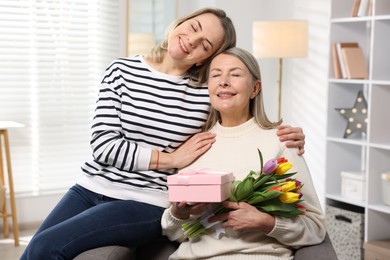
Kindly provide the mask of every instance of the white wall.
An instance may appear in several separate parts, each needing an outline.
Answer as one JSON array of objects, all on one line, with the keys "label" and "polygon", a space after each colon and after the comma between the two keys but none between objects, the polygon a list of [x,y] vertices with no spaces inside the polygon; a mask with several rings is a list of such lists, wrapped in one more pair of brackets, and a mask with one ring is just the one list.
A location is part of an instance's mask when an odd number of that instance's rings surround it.
[{"label": "white wall", "polygon": [[[59,193],[57,194],[49,194],[34,196],[16,195],[16,207],[17,211],[16,215],[18,224],[19,226],[19,230],[28,229],[33,229],[37,228],[62,197],[64,193]],[[7,201],[7,212],[11,215],[10,204],[10,200],[8,196]],[[10,216],[8,220],[10,230],[12,231],[13,227],[12,223],[12,219]],[[3,221],[0,221],[0,230],[3,230]]]},{"label": "white wall", "polygon": [[[298,58],[284,59],[282,89],[282,115],[285,124],[302,127],[306,136],[305,157],[312,174],[314,184],[322,204],[324,206],[325,165],[327,96],[328,59],[329,51],[329,34],[330,0],[275,0],[271,1],[263,0],[206,0],[198,1],[178,0],[179,16],[202,7],[212,6],[224,9],[235,24],[238,39],[237,46],[252,51],[252,22],[258,20],[297,19],[304,19],[309,21],[309,52],[307,58]],[[276,59],[264,59],[259,61],[261,67],[266,110],[269,117],[275,121],[277,117],[277,88],[278,66]]]},{"label": "white wall", "polygon": [[40,224],[63,196],[62,192],[61,194],[51,194],[36,196],[28,196],[30,197],[25,196],[17,198],[17,216],[19,225],[21,229],[32,228],[38,227]]}]

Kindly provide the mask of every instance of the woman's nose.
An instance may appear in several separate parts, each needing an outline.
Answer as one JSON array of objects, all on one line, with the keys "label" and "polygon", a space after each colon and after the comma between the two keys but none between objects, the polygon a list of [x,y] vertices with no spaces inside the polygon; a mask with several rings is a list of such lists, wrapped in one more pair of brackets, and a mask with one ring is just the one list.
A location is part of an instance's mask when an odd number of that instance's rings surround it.
[{"label": "woman's nose", "polygon": [[220,82],[219,85],[221,87],[228,87],[229,85],[229,83],[225,80],[224,80]]},{"label": "woman's nose", "polygon": [[202,40],[202,39],[201,35],[197,34],[194,34],[189,37],[188,38],[189,44],[193,47],[197,46]]}]

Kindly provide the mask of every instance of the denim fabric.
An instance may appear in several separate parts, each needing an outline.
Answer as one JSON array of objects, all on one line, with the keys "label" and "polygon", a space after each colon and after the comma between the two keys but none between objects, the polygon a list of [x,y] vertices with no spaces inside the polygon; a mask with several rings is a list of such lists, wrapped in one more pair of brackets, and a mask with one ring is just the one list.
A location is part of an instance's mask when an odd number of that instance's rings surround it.
[{"label": "denim fabric", "polygon": [[94,248],[109,245],[138,246],[144,244],[162,234],[160,221],[164,208],[148,204],[135,201],[112,199],[85,189],[79,185],[75,185],[68,191],[42,224],[32,239],[21,258],[23,260],[72,259],[82,252]]}]

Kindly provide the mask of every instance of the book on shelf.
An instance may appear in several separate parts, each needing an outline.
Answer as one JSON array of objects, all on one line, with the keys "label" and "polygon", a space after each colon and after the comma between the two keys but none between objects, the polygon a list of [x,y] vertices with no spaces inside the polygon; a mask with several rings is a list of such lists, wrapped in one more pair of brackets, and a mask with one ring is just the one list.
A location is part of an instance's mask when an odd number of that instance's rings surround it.
[{"label": "book on shelf", "polygon": [[362,50],[359,46],[357,42],[339,42],[335,43],[332,43],[332,59],[334,74],[335,78],[342,79],[366,79],[368,76],[368,70],[366,64],[364,55]]},{"label": "book on shelf", "polygon": [[359,47],[345,47],[340,51],[342,51],[342,55],[345,66],[346,71],[347,79],[366,79],[368,76],[368,72],[366,64],[364,55],[362,49]]},{"label": "book on shelf", "polygon": [[373,1],[374,0],[369,0],[368,15],[368,16],[372,16]]},{"label": "book on shelf", "polygon": [[[339,42],[337,43],[336,44],[336,51],[340,69],[341,75],[340,79],[341,78],[346,79],[348,78],[347,75],[346,67],[342,53],[342,48],[347,47],[357,47],[359,46],[357,42]],[[336,77],[336,74],[335,75]]]},{"label": "book on shelf", "polygon": [[332,61],[334,73],[334,77],[338,79],[342,78],[342,75],[340,66],[340,62],[338,56],[336,43],[332,43],[332,51],[331,49],[332,55]]},{"label": "book on shelf", "polygon": [[359,7],[357,12],[357,16],[361,17],[362,16],[370,16],[372,12],[372,0],[360,0]]},{"label": "book on shelf", "polygon": [[352,8],[351,15],[352,17],[356,17],[358,13],[359,8],[361,0],[354,0],[354,3]]}]

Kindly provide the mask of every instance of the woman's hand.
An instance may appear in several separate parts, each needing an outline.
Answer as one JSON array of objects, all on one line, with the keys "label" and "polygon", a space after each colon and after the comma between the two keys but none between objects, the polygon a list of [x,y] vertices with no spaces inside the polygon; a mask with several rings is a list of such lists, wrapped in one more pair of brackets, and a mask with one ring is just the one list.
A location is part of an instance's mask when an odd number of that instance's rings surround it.
[{"label": "woman's hand", "polygon": [[277,134],[279,137],[279,141],[283,142],[287,141],[285,146],[292,148],[297,147],[298,149],[298,155],[300,155],[304,154],[305,150],[304,151],[305,140],[305,136],[301,127],[292,127],[289,125],[280,125],[278,128]]},{"label": "woman's hand", "polygon": [[190,215],[202,213],[206,206],[206,204],[205,203],[187,204],[187,202],[183,201],[181,202],[173,202],[171,208],[171,214],[175,217],[179,219],[187,219],[191,216]]},{"label": "woman's hand", "polygon": [[222,226],[231,228],[238,232],[255,231],[257,230],[267,234],[267,233],[271,232],[275,225],[275,217],[263,212],[259,211],[253,206],[247,203],[243,202],[233,202],[225,201],[222,206],[233,210],[216,216],[211,217],[208,222],[223,221]]},{"label": "woman's hand", "polygon": [[203,132],[194,135],[173,152],[169,154],[165,153],[160,153],[160,157],[159,168],[182,168],[192,163],[196,159],[208,150],[215,141],[216,134],[209,132]]}]

